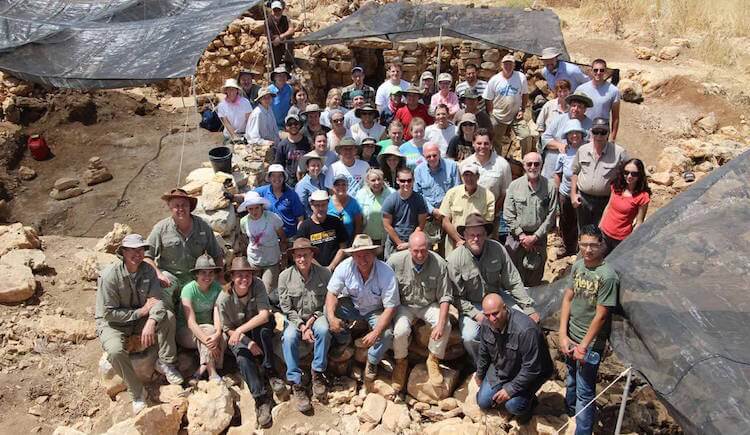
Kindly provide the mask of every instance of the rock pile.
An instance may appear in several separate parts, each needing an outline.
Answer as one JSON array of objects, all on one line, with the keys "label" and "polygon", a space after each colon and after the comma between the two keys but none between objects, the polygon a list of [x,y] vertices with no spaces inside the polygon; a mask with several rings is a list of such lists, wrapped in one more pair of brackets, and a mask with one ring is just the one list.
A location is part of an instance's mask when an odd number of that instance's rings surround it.
[{"label": "rock pile", "polygon": [[100,157],[90,157],[87,168],[82,177],[85,183],[90,186],[111,180],[114,177],[104,165]]},{"label": "rock pile", "polygon": [[56,200],[64,200],[82,195],[85,191],[79,186],[80,182],[77,178],[65,177],[65,178],[61,178],[55,181],[53,189],[50,193],[50,197]]}]

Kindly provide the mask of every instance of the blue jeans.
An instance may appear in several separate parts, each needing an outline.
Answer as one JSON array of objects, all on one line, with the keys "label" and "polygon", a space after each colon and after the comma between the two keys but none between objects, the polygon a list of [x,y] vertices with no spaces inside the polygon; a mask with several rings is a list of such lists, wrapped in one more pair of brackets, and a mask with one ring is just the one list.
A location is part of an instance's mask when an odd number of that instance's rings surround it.
[{"label": "blue jeans", "polygon": [[[459,328],[464,347],[470,358],[473,367],[477,367],[477,363],[480,343],[479,333],[480,329],[480,325],[472,318],[465,315],[459,315]],[[476,309],[482,311],[481,303],[472,303]]]},{"label": "blue jeans", "polygon": [[[523,391],[512,397],[503,404],[508,412],[514,415],[525,415],[531,412],[534,395],[536,390],[532,391]],[[486,376],[477,393],[477,403],[482,410],[489,410],[494,408],[496,403],[493,399],[494,394],[498,392],[502,388],[504,384],[490,385]],[[469,381],[474,382],[473,379]]]},{"label": "blue jeans", "polygon": [[[350,298],[346,297],[340,299],[335,315],[341,319],[351,321],[358,320],[362,320],[367,322],[371,329],[375,327],[381,314],[384,313],[382,309],[376,310],[363,315],[355,308]],[[382,333],[376,342],[368,350],[368,362],[376,365],[380,363],[388,349],[391,348],[393,337],[393,327],[391,323]],[[345,342],[350,340],[350,334],[348,330],[343,331],[334,335],[334,339],[339,343]]]},{"label": "blue jeans", "polygon": [[[283,353],[287,368],[286,375],[288,381],[297,384],[301,384],[302,380],[302,371],[299,366],[299,347],[302,336],[301,332],[292,324],[287,321],[282,338],[282,345]],[[314,350],[311,368],[317,372],[324,372],[327,367],[327,354],[330,346],[331,338],[327,319],[324,316],[319,318],[313,323],[312,328],[314,339]]]},{"label": "blue jeans", "polygon": [[[599,364],[594,365],[574,360],[570,357],[566,357],[566,364],[568,368],[568,374],[566,380],[566,395],[565,400],[567,409],[569,414],[573,415],[578,412],[588,403],[594,399],[596,387],[596,381]],[[576,417],[576,435],[588,435],[592,434],[596,410],[596,404],[594,403]]]}]

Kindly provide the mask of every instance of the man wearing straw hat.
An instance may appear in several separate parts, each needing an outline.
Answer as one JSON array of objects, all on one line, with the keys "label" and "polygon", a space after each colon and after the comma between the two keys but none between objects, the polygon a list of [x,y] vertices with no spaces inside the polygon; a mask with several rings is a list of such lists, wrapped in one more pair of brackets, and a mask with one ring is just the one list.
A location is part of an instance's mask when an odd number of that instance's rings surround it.
[{"label": "man wearing straw hat", "polygon": [[327,189],[332,189],[334,180],[337,175],[344,174],[348,180],[348,192],[350,196],[354,197],[364,183],[364,178],[371,165],[357,158],[357,150],[359,146],[355,140],[349,137],[345,137],[335,146],[335,151],[339,154],[340,160],[332,164],[325,174],[325,185]]},{"label": "man wearing straw hat", "polygon": [[279,280],[280,307],[287,320],[282,339],[282,347],[287,369],[287,381],[291,383],[299,412],[308,412],[311,406],[302,382],[303,373],[300,367],[299,347],[302,340],[313,344],[313,358],[311,366],[311,376],[314,396],[320,398],[326,396],[326,385],[324,374],[327,367],[327,355],[331,340],[328,323],[323,311],[327,292],[327,285],[331,277],[331,272],[325,267],[315,264],[314,260],[318,252],[308,238],[297,238],[292,247],[288,249],[288,255],[292,258],[293,264],[281,273]]},{"label": "man wearing straw hat", "polygon": [[569,81],[571,92],[575,92],[578,86],[591,80],[577,65],[560,60],[559,57],[562,53],[558,48],[552,47],[543,48],[540,58],[544,64],[542,74],[547,83],[549,89],[555,89],[557,81],[564,79]]},{"label": "man wearing straw hat", "polygon": [[148,238],[148,248],[145,255],[144,261],[153,267],[159,282],[164,290],[162,300],[166,309],[175,312],[175,303],[179,298],[179,291],[186,284],[193,280],[192,269],[198,257],[205,253],[212,257],[218,267],[222,268],[224,264],[223,250],[219,245],[209,224],[201,218],[192,214],[197,204],[197,198],[189,196],[183,189],[174,189],[162,195],[161,199],[167,203],[171,216],[160,221],[153,228]]},{"label": "man wearing straw hat", "polygon": [[146,393],[133,368],[129,355],[128,344],[132,336],[139,337],[139,347],[147,348],[157,343],[159,349],[159,358],[156,364],[156,369],[165,375],[170,384],[181,385],[184,379],[175,368],[176,354],[175,334],[176,326],[174,314],[166,309],[162,300],[161,288],[154,269],[144,262],[144,254],[149,245],[140,234],[130,234],[124,237],[116,252],[119,260],[107,267],[102,273],[97,284],[95,316],[97,333],[108,360],[118,375],[125,381],[132,400],[133,413],[136,414],[146,407]]},{"label": "man wearing straw hat", "polygon": [[253,110],[247,123],[245,136],[248,144],[276,145],[279,141],[279,130],[275,116],[272,111],[271,106],[275,93],[265,86],[258,91],[258,95],[255,101],[257,104]]},{"label": "man wearing straw hat", "polygon": [[246,125],[253,108],[249,101],[243,96],[243,92],[236,80],[231,78],[226,80],[222,90],[227,97],[217,105],[216,111],[224,127],[223,133],[226,140],[237,140],[242,138],[245,132]]},{"label": "man wearing straw hat", "polygon": [[363,107],[355,109],[354,112],[356,118],[359,118],[359,122],[355,123],[350,129],[351,137],[359,144],[366,138],[370,137],[379,140],[384,136],[386,127],[375,121],[379,118],[379,111],[370,105],[364,105]]},{"label": "man wearing straw hat", "polygon": [[351,338],[347,327],[342,320],[363,320],[369,324],[372,331],[363,337],[362,343],[369,348],[364,376],[367,384],[371,385],[377,375],[377,367],[392,343],[392,320],[400,303],[397,280],[394,272],[387,264],[377,259],[376,255],[381,247],[374,244],[368,235],[360,234],[355,237],[351,247],[344,252],[352,255],[337,266],[328,284],[325,308],[330,330],[338,343],[348,343]]}]

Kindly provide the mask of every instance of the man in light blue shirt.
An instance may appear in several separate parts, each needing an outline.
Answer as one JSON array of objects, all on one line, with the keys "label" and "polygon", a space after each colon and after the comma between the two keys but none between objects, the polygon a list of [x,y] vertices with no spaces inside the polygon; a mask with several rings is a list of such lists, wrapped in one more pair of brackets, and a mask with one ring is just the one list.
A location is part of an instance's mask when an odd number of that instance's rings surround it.
[{"label": "man in light blue shirt", "polygon": [[[381,247],[374,244],[368,235],[360,234],[355,237],[351,248],[344,251],[352,256],[336,266],[327,287],[328,293],[326,297],[325,312],[328,319],[330,331],[334,334],[334,340],[342,347],[350,343],[351,337],[342,319],[348,321],[365,320],[373,330],[362,338],[362,343],[369,347],[365,373],[365,381],[370,384],[375,380],[378,365],[392,344],[392,320],[400,301],[397,281],[394,271],[385,263],[376,258],[376,252]],[[332,353],[337,353],[335,348]]]},{"label": "man in light blue shirt", "polygon": [[418,165],[415,170],[415,180],[414,191],[421,194],[426,201],[428,213],[432,218],[440,220],[442,216],[439,211],[440,205],[447,191],[461,183],[458,173],[457,165],[454,160],[441,158],[439,147],[433,143],[427,143],[423,148],[423,155],[426,161]]},{"label": "man in light blue shirt", "polygon": [[278,126],[281,131],[285,129],[284,121],[291,106],[291,100],[293,92],[292,88],[287,82],[291,79],[291,75],[287,72],[285,66],[278,66],[271,74],[270,78],[272,83],[268,86],[268,90],[275,95],[271,107]]},{"label": "man in light blue shirt", "polygon": [[571,85],[571,92],[574,92],[578,86],[591,80],[577,65],[560,60],[559,57],[561,53],[559,49],[551,47],[543,49],[541,59],[545,66],[542,72],[543,77],[547,82],[549,89],[554,89],[555,85],[558,80],[565,79],[569,81]]}]

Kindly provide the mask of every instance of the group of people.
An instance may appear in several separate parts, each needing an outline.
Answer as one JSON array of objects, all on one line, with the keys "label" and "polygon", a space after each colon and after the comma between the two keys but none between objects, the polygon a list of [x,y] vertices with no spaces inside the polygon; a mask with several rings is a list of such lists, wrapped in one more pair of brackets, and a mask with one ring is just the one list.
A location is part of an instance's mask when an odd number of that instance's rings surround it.
[{"label": "group of people", "polygon": [[[549,233],[559,229],[568,255],[580,255],[572,269],[561,311],[560,345],[569,367],[566,402],[571,416],[577,414],[577,434],[591,433],[595,407],[582,408],[594,397],[596,374],[609,333],[610,311],[617,303],[618,277],[604,259],[644,218],[650,197],[643,163],[614,142],[619,122],[619,92],[606,79],[606,61],[594,60],[591,80],[575,65],[559,60],[558,50],[544,49],[545,75],[556,96],[543,107],[536,122],[542,137],[536,144],[523,117],[529,106],[526,78],[511,54],[502,58],[502,70],[486,82],[477,79],[477,66],[466,66],[466,79],[453,90],[450,74],[439,74],[437,90],[431,73],[422,74],[419,88],[401,79],[400,65],[390,64],[386,81],[376,89],[364,84],[364,69],[352,68],[352,85],[329,91],[325,109],[309,102],[304,87],[289,85],[290,74],[282,67],[271,74],[272,85],[258,88],[245,74],[224,84],[227,97],[218,107],[226,138],[273,146],[276,161],[267,169],[265,185],[233,198],[242,217],[239,226],[247,244],[246,256],[236,258],[224,268],[224,255],[207,222],[192,213],[197,200],[178,188],[163,196],[172,215],[156,224],[146,241],[140,235],[127,235],[118,251],[121,260],[102,273],[97,294],[97,326],[106,355],[127,383],[136,411],[145,406],[145,393],[128,360],[127,336],[140,335],[143,345],[159,344],[157,368],[171,384],[184,382],[174,366],[176,346],[198,349],[200,365],[193,377],[218,381],[228,347],[257,402],[259,425],[270,426],[272,393],[290,383],[299,411],[309,411],[308,380],[315,396],[325,395],[328,354],[338,355],[350,345],[350,322],[361,319],[371,328],[361,341],[368,349],[364,377],[367,384],[375,380],[378,365],[390,349],[395,360],[392,381],[395,391],[403,392],[408,378],[408,348],[412,327],[419,318],[432,327],[426,363],[430,384],[442,384],[441,364],[453,325],[448,314],[451,304],[459,310],[457,326],[480,389],[476,400],[483,409],[502,405],[522,421],[531,417],[537,390],[552,373],[551,359],[528,288],[543,282]],[[510,164],[500,151],[510,130],[520,142],[524,174],[513,180]],[[272,362],[274,326],[284,330],[281,337],[286,374],[276,373]],[[313,356],[310,373],[300,367],[300,343],[311,343]],[[274,324],[280,312],[284,325]],[[257,95],[251,104],[244,96]]]}]

